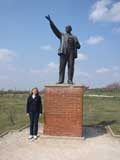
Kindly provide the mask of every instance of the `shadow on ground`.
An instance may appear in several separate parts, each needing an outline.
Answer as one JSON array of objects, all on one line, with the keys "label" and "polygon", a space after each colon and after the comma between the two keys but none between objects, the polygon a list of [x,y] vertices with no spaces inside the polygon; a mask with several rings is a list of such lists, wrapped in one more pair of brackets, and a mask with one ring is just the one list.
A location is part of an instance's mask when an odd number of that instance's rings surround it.
[{"label": "shadow on ground", "polygon": [[86,138],[84,139],[88,138],[91,138],[103,135],[107,133],[106,128],[105,127],[109,125],[115,124],[117,121],[116,120],[112,120],[110,121],[102,121],[99,123],[95,125],[84,125],[83,128],[83,136]]},{"label": "shadow on ground", "polygon": [[96,126],[84,126],[83,129],[83,135],[85,139],[90,138],[91,138],[103,135],[107,133],[106,129],[104,128],[106,127]]}]

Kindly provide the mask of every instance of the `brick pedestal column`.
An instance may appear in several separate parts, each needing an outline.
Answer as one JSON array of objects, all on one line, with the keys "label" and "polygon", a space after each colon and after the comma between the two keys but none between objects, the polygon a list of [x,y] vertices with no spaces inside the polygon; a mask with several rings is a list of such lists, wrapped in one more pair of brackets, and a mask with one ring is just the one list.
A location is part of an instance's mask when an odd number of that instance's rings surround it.
[{"label": "brick pedestal column", "polygon": [[82,135],[83,130],[82,126],[83,114],[83,100],[84,86],[68,85],[56,85],[52,86],[46,86],[45,88],[44,107],[45,112],[44,126],[44,134],[48,135],[57,136],[74,136],[81,137]]}]

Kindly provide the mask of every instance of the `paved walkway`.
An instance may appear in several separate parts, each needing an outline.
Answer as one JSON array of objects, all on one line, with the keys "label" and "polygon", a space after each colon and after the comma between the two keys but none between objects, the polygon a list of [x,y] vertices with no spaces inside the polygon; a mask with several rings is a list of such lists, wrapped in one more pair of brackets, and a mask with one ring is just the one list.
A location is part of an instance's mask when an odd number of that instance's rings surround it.
[{"label": "paved walkway", "polygon": [[112,137],[103,130],[96,128],[87,128],[87,126],[84,130],[85,139],[83,140],[82,140],[78,138],[58,138],[52,137],[52,138],[45,136],[42,135],[42,127],[38,127],[40,128],[39,133],[40,133],[40,137],[36,140],[32,141],[33,140],[28,140],[28,135],[29,131],[28,128],[20,132],[17,131],[12,133],[12,132],[8,134],[1,138],[0,139],[0,160],[120,160],[120,140]]}]

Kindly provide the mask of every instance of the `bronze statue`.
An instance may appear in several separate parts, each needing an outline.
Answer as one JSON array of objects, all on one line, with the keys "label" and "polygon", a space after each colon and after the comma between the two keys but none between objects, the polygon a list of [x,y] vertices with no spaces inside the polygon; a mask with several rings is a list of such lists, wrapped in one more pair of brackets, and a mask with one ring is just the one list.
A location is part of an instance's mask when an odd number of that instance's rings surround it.
[{"label": "bronze statue", "polygon": [[68,84],[73,84],[74,65],[75,59],[76,57],[77,59],[77,49],[80,49],[80,44],[76,36],[75,36],[71,33],[72,29],[73,28],[69,25],[65,27],[66,33],[61,33],[52,20],[51,19],[49,14],[47,17],[46,15],[46,18],[50,23],[51,28],[55,35],[59,38],[60,42],[60,46],[58,50],[58,54],[60,57],[59,74],[59,79],[58,84],[64,83],[65,68],[67,63],[68,63]]}]

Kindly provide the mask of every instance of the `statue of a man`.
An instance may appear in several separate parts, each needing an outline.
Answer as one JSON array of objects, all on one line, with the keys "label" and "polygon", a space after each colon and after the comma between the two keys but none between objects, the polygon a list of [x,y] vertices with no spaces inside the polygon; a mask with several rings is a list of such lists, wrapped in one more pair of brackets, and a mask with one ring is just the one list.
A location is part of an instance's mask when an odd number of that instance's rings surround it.
[{"label": "statue of a man", "polygon": [[57,37],[59,38],[60,42],[60,46],[58,50],[58,54],[60,57],[59,74],[59,79],[58,84],[64,83],[65,68],[67,63],[68,63],[68,84],[73,84],[74,67],[75,59],[76,57],[77,59],[77,49],[80,49],[80,44],[76,36],[75,36],[71,33],[72,29],[73,28],[69,25],[65,27],[65,29],[66,33],[61,33],[54,23],[51,19],[49,15],[47,16],[46,17],[46,18],[49,22],[52,30]]}]

